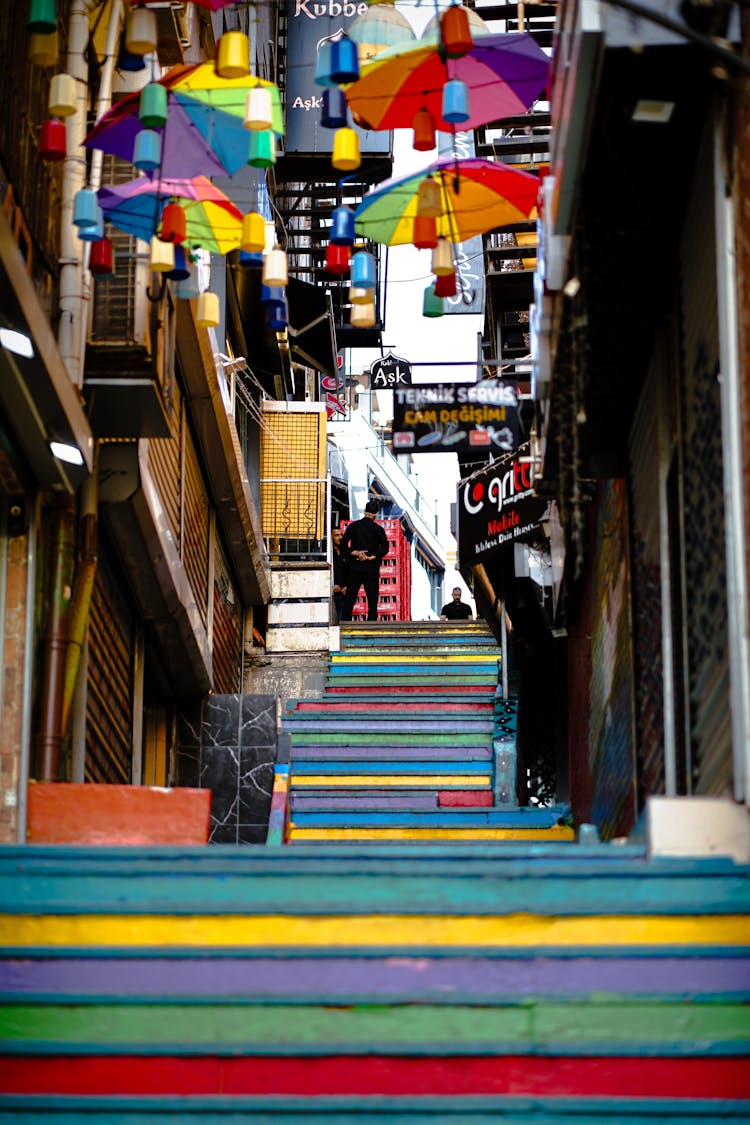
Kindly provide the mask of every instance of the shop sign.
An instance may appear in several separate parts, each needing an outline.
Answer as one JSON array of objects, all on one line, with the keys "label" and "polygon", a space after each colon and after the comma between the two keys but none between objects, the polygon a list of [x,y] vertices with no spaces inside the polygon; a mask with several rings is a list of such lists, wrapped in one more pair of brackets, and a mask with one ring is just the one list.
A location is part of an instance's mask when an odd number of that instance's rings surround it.
[{"label": "shop sign", "polygon": [[511,542],[527,540],[538,535],[540,523],[548,507],[548,502],[536,496],[533,486],[533,467],[526,443],[523,451],[499,459],[459,484],[457,505],[459,554],[462,564],[471,565],[493,554],[502,546]]},{"label": "shop sign", "polygon": [[516,383],[484,380],[477,383],[427,384],[394,388],[392,447],[394,453],[464,451],[493,453],[498,456],[516,450],[518,435],[518,387]]},{"label": "shop sign", "polygon": [[346,415],[346,379],[341,370],[342,364],[341,356],[337,356],[337,361],[339,369],[335,376],[325,375],[320,377],[321,398],[325,405],[327,416],[329,420],[336,414]]},{"label": "shop sign", "polygon": [[409,362],[396,356],[389,351],[386,355],[374,361],[370,366],[370,386],[374,389],[385,389],[389,390],[396,386],[412,385],[412,369]]}]

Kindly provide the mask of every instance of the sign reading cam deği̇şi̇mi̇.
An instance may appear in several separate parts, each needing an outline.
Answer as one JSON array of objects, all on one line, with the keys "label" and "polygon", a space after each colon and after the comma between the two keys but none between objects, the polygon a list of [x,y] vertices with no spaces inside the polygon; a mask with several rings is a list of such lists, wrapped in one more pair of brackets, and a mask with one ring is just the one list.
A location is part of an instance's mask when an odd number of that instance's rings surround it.
[{"label": "sign reading cam de\u011fi\u0307\u015fi\u0307mi\u0307", "polygon": [[484,380],[477,383],[427,384],[408,387],[394,387],[393,452],[437,452],[467,450],[474,452],[485,450],[496,454],[511,452],[516,448],[518,436],[518,388],[516,383]]}]

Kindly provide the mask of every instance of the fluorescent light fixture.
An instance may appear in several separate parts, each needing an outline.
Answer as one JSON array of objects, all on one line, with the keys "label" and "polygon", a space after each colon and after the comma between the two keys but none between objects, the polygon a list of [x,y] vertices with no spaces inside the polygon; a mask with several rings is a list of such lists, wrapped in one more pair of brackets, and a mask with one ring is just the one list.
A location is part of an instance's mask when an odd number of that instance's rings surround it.
[{"label": "fluorescent light fixture", "polygon": [[655,100],[641,99],[636,104],[632,114],[632,120],[638,122],[667,123],[670,119],[675,106],[674,102]]},{"label": "fluorescent light fixture", "polygon": [[55,441],[50,441],[49,446],[53,456],[59,460],[72,464],[80,466],[84,464],[84,458],[77,446]]},{"label": "fluorescent light fixture", "polygon": [[31,338],[26,334],[3,326],[0,330],[0,344],[7,350],[25,358],[32,358],[34,354]]}]

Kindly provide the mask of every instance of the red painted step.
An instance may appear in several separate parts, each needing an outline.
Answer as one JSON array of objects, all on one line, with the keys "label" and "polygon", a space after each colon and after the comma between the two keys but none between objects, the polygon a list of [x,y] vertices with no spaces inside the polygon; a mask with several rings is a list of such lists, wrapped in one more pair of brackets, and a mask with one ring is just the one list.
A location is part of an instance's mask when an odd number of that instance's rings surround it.
[{"label": "red painted step", "polygon": [[493,795],[491,791],[469,790],[440,790],[438,794],[438,807],[491,807],[493,803]]}]

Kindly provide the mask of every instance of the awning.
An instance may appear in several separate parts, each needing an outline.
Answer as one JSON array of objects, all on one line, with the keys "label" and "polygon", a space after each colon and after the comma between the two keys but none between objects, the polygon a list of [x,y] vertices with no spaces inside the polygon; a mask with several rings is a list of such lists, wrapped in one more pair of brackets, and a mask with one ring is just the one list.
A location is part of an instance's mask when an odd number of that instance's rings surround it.
[{"label": "awning", "polygon": [[[324,289],[291,277],[287,287],[289,322],[287,331],[291,361],[310,367],[326,375],[337,376],[337,349],[330,293]],[[237,326],[242,336],[238,343],[249,365],[259,378],[284,375],[284,360],[275,331],[268,328],[261,300],[261,269],[255,266],[240,265],[238,261],[229,261],[227,272],[227,291],[231,309],[237,318]],[[267,389],[273,392],[272,382]]]},{"label": "awning", "polygon": [[[0,327],[17,333],[21,351],[28,350],[29,355],[0,344],[0,406],[7,426],[39,486],[44,489],[59,488],[73,491],[92,470],[94,443],[92,433],[77,390],[69,378],[48,320],[27,270],[5,214],[0,211]],[[83,462],[78,466],[60,460],[52,455],[50,441],[76,448]]]}]

